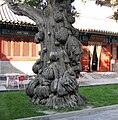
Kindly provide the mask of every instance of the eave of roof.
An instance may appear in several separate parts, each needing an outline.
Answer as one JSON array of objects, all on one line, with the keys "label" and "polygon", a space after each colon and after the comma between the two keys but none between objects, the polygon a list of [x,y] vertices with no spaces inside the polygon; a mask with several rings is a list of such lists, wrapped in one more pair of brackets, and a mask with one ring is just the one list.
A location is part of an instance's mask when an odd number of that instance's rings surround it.
[{"label": "eave of roof", "polygon": [[13,13],[8,7],[7,4],[4,4],[0,6],[0,22],[3,24],[8,24],[23,25],[31,25],[35,26],[36,24],[34,21],[29,18],[25,16],[21,16]]},{"label": "eave of roof", "polygon": [[90,18],[90,17],[81,16],[77,18],[76,19],[76,20],[74,24],[73,25],[73,26],[81,31],[88,32],[96,32],[108,34],[113,34],[117,36],[118,36],[118,24],[115,20],[107,19]]}]

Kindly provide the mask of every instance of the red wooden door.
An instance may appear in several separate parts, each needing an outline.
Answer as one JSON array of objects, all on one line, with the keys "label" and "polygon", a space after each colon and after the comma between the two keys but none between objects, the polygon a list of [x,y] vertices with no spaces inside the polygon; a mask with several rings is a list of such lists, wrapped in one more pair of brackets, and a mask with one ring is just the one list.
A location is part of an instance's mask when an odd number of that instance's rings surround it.
[{"label": "red wooden door", "polygon": [[105,72],[110,71],[110,63],[111,55],[107,49],[108,48],[102,47],[101,53],[100,66],[100,71],[101,71]]}]

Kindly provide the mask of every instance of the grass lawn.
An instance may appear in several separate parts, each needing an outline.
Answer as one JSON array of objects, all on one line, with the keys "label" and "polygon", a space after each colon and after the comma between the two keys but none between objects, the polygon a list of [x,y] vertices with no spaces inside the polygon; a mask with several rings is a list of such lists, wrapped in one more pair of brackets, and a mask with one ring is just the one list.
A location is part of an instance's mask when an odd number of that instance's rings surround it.
[{"label": "grass lawn", "polygon": [[26,95],[25,92],[21,91],[22,92],[1,92],[0,95],[0,120],[11,120],[19,118],[23,118],[27,117],[36,116],[44,115],[44,114],[39,112],[38,114],[37,110],[38,112],[38,106],[32,104]]},{"label": "grass lawn", "polygon": [[91,87],[85,87],[79,88],[80,93],[85,96],[87,97],[87,105],[92,105],[94,107],[99,107],[111,105],[116,104],[118,104],[118,85],[108,85],[104,86],[99,86],[93,87],[95,86]]},{"label": "grass lawn", "polygon": [[[0,120],[12,120],[14,119],[27,117],[36,116],[44,115],[45,114],[37,111],[48,110],[49,110],[49,108],[39,105],[33,105],[28,98],[25,93],[26,92],[21,91],[17,91],[19,92],[0,92]],[[105,86],[87,87],[80,87],[79,90],[81,94],[87,97],[87,106],[90,105],[88,106],[98,107],[105,106],[109,105],[118,104],[118,85],[107,85],[109,86]],[[73,110],[76,110],[81,108],[77,108]],[[67,109],[64,111],[68,111]],[[72,110],[74,109],[69,109]]]}]

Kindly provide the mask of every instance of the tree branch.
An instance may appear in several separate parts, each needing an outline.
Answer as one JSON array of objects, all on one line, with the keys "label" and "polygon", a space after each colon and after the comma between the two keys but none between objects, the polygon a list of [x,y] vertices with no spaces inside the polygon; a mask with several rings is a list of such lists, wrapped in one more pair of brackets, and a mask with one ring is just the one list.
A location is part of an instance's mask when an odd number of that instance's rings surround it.
[{"label": "tree branch", "polygon": [[7,3],[10,9],[16,14],[20,15],[24,15],[30,18],[35,21],[35,22],[40,21],[40,23],[43,23],[43,11],[40,9],[34,8],[30,6],[17,2],[12,2],[15,0],[5,0]]}]

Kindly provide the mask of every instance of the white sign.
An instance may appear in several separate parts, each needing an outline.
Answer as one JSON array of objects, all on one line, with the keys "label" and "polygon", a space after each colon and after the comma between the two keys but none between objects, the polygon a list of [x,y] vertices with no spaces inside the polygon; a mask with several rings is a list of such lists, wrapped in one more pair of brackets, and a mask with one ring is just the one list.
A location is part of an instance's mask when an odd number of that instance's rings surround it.
[{"label": "white sign", "polygon": [[115,64],[115,59],[111,59],[111,64]]}]

